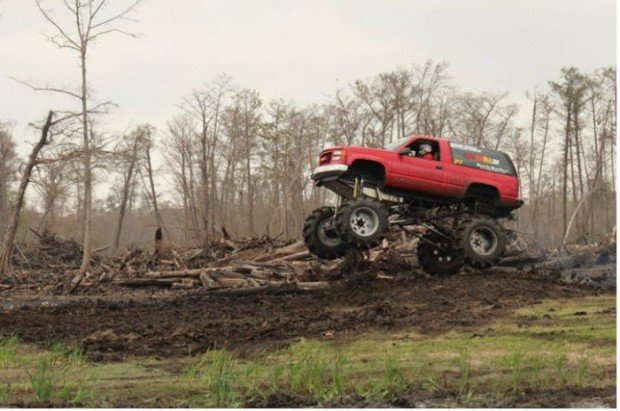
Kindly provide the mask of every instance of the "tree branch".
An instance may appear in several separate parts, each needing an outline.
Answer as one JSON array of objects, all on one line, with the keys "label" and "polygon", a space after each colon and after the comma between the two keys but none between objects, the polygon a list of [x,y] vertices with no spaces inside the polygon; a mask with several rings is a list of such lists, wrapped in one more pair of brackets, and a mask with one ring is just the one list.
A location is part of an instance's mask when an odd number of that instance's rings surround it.
[{"label": "tree branch", "polygon": [[61,36],[65,38],[65,40],[78,49],[79,47],[78,43],[70,37],[56,21],[52,19],[48,12],[43,9],[41,0],[35,0],[35,4],[40,11],[44,17],[58,32]]},{"label": "tree branch", "polygon": [[67,95],[81,100],[82,97],[78,94],[74,92],[68,90],[52,87],[38,87],[24,81],[17,79],[13,77],[9,77],[10,79],[19,83],[26,86],[35,91],[46,91],[59,93]]}]

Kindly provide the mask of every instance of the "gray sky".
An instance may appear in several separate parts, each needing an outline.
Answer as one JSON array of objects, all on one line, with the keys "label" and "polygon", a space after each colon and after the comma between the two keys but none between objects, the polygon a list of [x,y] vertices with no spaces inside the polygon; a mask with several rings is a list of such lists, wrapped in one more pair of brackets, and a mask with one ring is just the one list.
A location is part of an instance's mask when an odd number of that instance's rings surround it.
[{"label": "gray sky", "polygon": [[[93,47],[90,62],[91,84],[99,100],[115,100],[118,106],[105,120],[110,131],[123,129],[132,124],[148,122],[162,129],[184,95],[221,72],[231,75],[238,85],[256,88],[265,99],[284,98],[301,104],[324,101],[339,87],[346,87],[351,81],[430,59],[449,62],[454,81],[465,90],[509,91],[512,101],[523,103],[525,91],[536,86],[544,88],[548,80],[556,78],[562,66],[574,65],[586,71],[616,62],[616,13],[614,0],[433,0],[269,1],[145,0],[135,15],[139,22],[132,27],[142,35],[138,40],[112,34]],[[48,108],[65,108],[69,101],[58,96],[34,92],[10,80],[8,76],[58,85],[76,84],[78,70],[76,57],[70,52],[56,49],[42,34],[50,31],[31,0],[0,0],[0,120],[13,121],[16,140],[32,140],[33,132],[26,127],[28,122],[42,117]],[[49,5],[61,4],[61,0],[48,0]]]}]

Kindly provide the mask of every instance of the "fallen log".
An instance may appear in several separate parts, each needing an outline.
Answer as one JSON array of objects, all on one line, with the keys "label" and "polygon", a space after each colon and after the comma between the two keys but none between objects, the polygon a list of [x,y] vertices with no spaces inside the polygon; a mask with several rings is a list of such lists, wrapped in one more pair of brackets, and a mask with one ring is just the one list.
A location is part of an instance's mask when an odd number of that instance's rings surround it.
[{"label": "fallen log", "polygon": [[153,271],[150,271],[144,274],[144,278],[195,278],[200,277],[202,273],[220,277],[230,277],[239,278],[251,276],[255,276],[260,278],[264,278],[270,275],[278,275],[283,276],[294,271],[291,267],[284,265],[277,265],[264,263],[248,262],[238,262],[228,266],[218,267],[210,267],[194,269]]},{"label": "fallen log", "polygon": [[207,273],[201,273],[199,277],[200,280],[204,288],[211,288],[216,287],[216,282],[209,276],[205,274]]},{"label": "fallen log", "polygon": [[270,253],[260,255],[252,259],[252,261],[259,262],[264,262],[272,260],[293,254],[299,253],[306,250],[306,248],[303,241],[299,241],[281,248],[277,249]]},{"label": "fallen log", "polygon": [[187,289],[194,288],[198,285],[197,284],[194,280],[187,281],[183,280],[182,281],[173,283],[171,286],[172,289]]},{"label": "fallen log", "polygon": [[84,279],[85,275],[84,273],[78,273],[71,281],[68,288],[67,293],[71,293],[79,286],[83,279]]},{"label": "fallen log", "polygon": [[249,279],[235,278],[221,278],[216,280],[219,285],[226,287],[241,287],[250,285],[254,286],[261,285],[265,283],[265,281],[248,278]]},{"label": "fallen log", "polygon": [[205,269],[201,275],[208,275],[214,279],[217,280],[228,278],[239,279],[247,279],[249,274],[250,273],[244,272],[238,272],[231,268],[215,268],[211,269]]},{"label": "fallen log", "polygon": [[330,282],[322,281],[319,281],[315,282],[302,282],[296,283],[298,288],[301,290],[306,291],[312,291],[325,290],[331,288],[332,284]]},{"label": "fallen log", "polygon": [[281,283],[281,284],[262,286],[246,287],[242,288],[220,289],[210,289],[206,292],[210,294],[230,296],[264,295],[265,294],[273,295],[302,292],[295,283]]},{"label": "fallen log", "polygon": [[92,250],[92,253],[95,254],[108,250],[111,246],[112,245],[106,245],[108,246],[103,246]]},{"label": "fallen log", "polygon": [[284,266],[275,264],[271,261],[267,262],[243,261],[238,261],[233,263],[229,266],[247,270],[249,272],[254,269],[258,269],[277,270],[281,269]]},{"label": "fallen log", "polygon": [[157,272],[150,271],[144,274],[144,277],[149,278],[174,278],[195,277],[199,277],[201,273],[206,269],[200,268],[198,269],[175,270],[173,271],[155,271]]},{"label": "fallen log", "polygon": [[174,278],[132,278],[128,279],[117,280],[115,283],[124,286],[130,286],[128,287],[137,286],[163,286],[167,287],[171,286],[175,283],[179,282],[179,280]]},{"label": "fallen log", "polygon": [[268,260],[269,263],[276,263],[288,261],[294,261],[303,260],[311,257],[311,253],[308,250],[300,252],[293,254],[291,254],[287,256],[277,258],[272,260]]}]

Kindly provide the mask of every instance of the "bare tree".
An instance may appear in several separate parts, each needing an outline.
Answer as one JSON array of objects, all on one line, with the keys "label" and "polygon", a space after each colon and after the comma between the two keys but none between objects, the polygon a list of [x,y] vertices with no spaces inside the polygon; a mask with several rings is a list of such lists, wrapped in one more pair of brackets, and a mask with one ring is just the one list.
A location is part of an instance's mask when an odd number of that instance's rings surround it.
[{"label": "bare tree", "polygon": [[572,158],[576,137],[577,135],[575,129],[579,127],[579,120],[574,118],[580,114],[586,89],[582,76],[576,68],[566,68],[562,70],[562,82],[550,82],[550,87],[560,101],[560,105],[561,111],[557,112],[564,120],[563,168],[563,207],[562,212],[563,232],[567,231],[568,220],[567,212],[568,185],[569,179],[568,172],[570,164],[572,174],[571,180],[573,187],[573,203],[575,207],[577,203],[577,192],[575,186],[574,170]]},{"label": "bare tree", "polygon": [[201,229],[199,224],[198,209],[196,204],[195,187],[193,168],[193,154],[194,148],[193,144],[194,122],[190,115],[185,114],[174,117],[168,124],[169,144],[166,145],[164,152],[168,168],[172,176],[175,188],[181,196],[184,216],[184,235],[186,244],[191,239],[196,242],[200,242],[200,235]]},{"label": "bare tree", "polygon": [[82,157],[84,172],[84,194],[83,205],[84,209],[83,226],[83,257],[80,274],[86,273],[90,266],[91,252],[91,236],[93,193],[92,158],[93,154],[92,141],[93,132],[90,128],[89,115],[92,111],[89,107],[91,102],[87,72],[87,59],[90,46],[96,41],[112,33],[118,33],[135,36],[119,27],[119,23],[128,19],[128,15],[133,11],[141,0],[136,0],[115,11],[110,10],[112,0],[83,0],[63,1],[60,8],[64,14],[58,18],[52,11],[45,8],[45,2],[41,0],[35,0],[36,5],[43,16],[52,29],[53,34],[47,37],[58,48],[71,50],[79,55],[81,77],[79,90],[75,91],[67,88],[47,87],[32,87],[38,90],[45,90],[63,94],[79,100],[81,108],[82,125],[81,129],[82,141]]},{"label": "bare tree", "polygon": [[199,128],[197,133],[199,144],[199,158],[198,167],[200,174],[200,180],[202,211],[202,221],[203,225],[201,242],[205,242],[214,235],[217,197],[217,173],[216,154],[218,149],[219,137],[221,126],[221,119],[224,109],[225,100],[232,90],[231,80],[229,76],[222,74],[199,90],[195,90],[189,97],[185,98],[182,106],[183,110],[197,120]]},{"label": "bare tree", "polygon": [[37,227],[37,232],[42,232],[51,231],[51,227],[57,216],[57,210],[59,203],[68,193],[72,181],[66,176],[69,164],[65,161],[54,161],[42,164],[37,167],[37,176],[32,178],[32,182],[43,204],[43,213],[40,221]]},{"label": "bare tree", "polygon": [[155,179],[154,177],[155,171],[152,159],[152,151],[155,146],[154,135],[153,137],[154,127],[148,125],[140,126],[136,132],[140,133],[140,137],[145,156],[144,167],[148,181],[148,185],[144,184],[146,188],[145,192],[152,207],[155,215],[156,223],[157,227],[162,229],[168,238],[170,238],[169,233],[164,223],[159,206],[158,197],[155,185]]},{"label": "bare tree", "polygon": [[145,144],[143,130],[138,127],[122,140],[121,144],[115,151],[120,154],[120,158],[119,165],[121,169],[122,177],[122,186],[118,218],[114,235],[113,244],[113,249],[115,252],[119,249],[121,235],[129,201],[132,187],[134,184],[141,152],[141,148]]},{"label": "bare tree", "polygon": [[360,142],[359,137],[363,121],[362,117],[361,104],[358,99],[346,95],[341,89],[336,92],[334,103],[329,106],[328,111],[332,116],[332,131],[333,143],[341,145],[353,145]]},{"label": "bare tree", "polygon": [[[228,186],[223,191],[230,190],[234,191],[238,189],[239,204],[247,216],[248,228],[251,233],[255,233],[254,215],[254,208],[255,180],[253,172],[253,163],[259,150],[257,146],[261,122],[261,115],[260,110],[262,102],[258,93],[254,90],[244,89],[234,94],[232,103],[225,111],[223,115],[224,129],[226,135],[231,143],[231,147],[227,155],[228,168],[226,177]],[[241,180],[240,184],[232,185],[236,171],[240,173]]]},{"label": "bare tree", "polygon": [[535,92],[530,97],[532,101],[532,114],[530,126],[530,135],[529,144],[526,144],[528,152],[527,154],[528,160],[527,162],[526,173],[528,180],[528,198],[533,210],[532,217],[532,225],[536,226],[537,217],[545,197],[541,194],[544,187],[545,177],[543,170],[545,159],[549,150],[549,142],[551,127],[551,121],[554,108],[550,100],[549,96],[543,93]]},{"label": "bare tree", "polygon": [[513,120],[517,112],[517,107],[513,104],[504,104],[507,94],[480,93],[482,94],[465,93],[460,96],[456,115],[449,123],[450,130],[453,137],[473,145],[499,150],[506,138],[512,135]]},{"label": "bare tree", "polygon": [[34,168],[39,162],[39,154],[44,147],[49,143],[48,139],[49,131],[53,124],[53,112],[50,111],[41,130],[41,135],[39,140],[34,146],[29,156],[28,160],[24,165],[20,179],[20,184],[14,201],[12,207],[11,214],[8,226],[4,236],[4,240],[0,249],[0,275],[6,275],[12,273],[12,268],[11,263],[19,219],[24,203],[25,195]]}]

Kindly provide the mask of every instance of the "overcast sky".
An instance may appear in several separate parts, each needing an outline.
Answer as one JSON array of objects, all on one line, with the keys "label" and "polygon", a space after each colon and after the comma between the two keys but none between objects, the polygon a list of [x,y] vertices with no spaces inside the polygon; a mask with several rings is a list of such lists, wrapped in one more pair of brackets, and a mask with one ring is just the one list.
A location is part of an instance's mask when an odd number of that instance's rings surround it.
[{"label": "overcast sky", "polygon": [[[91,48],[91,85],[100,100],[114,100],[118,106],[106,119],[109,131],[125,129],[128,125],[148,122],[162,129],[184,95],[221,72],[231,75],[237,84],[257,89],[265,99],[284,98],[301,104],[324,101],[339,87],[345,87],[354,80],[431,59],[451,63],[450,72],[457,84],[468,90],[507,91],[514,102],[523,102],[525,91],[536,86],[544,88],[548,80],[556,78],[561,67],[574,65],[586,71],[605,65],[616,65],[616,19],[615,0],[434,0],[268,1],[146,0],[134,15],[138,20],[132,28],[141,35],[138,40],[113,34]],[[78,62],[72,52],[57,50],[42,34],[51,32],[31,0],[0,0],[0,120],[13,122],[16,140],[33,140],[33,132],[27,128],[28,122],[41,118],[48,108],[67,108],[68,101],[57,96],[34,92],[11,80],[9,76],[57,85],[77,84]],[[60,13],[62,0],[47,0]],[[127,0],[110,0],[127,5]]]}]

